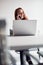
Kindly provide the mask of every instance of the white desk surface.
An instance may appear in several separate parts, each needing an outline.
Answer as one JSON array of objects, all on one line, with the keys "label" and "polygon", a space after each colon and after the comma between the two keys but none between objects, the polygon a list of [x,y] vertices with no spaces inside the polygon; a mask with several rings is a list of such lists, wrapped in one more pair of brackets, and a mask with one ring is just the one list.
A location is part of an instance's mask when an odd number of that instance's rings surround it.
[{"label": "white desk surface", "polygon": [[11,49],[19,50],[22,49],[20,50],[24,49],[35,48],[43,47],[43,36],[10,36],[12,37],[8,36],[6,38],[6,45]]}]

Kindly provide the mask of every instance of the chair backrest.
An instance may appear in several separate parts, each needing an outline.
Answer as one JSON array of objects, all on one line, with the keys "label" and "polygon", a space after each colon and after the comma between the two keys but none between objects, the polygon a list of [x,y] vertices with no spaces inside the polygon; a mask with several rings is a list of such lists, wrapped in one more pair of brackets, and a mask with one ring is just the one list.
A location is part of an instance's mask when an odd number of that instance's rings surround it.
[{"label": "chair backrest", "polygon": [[13,36],[13,30],[10,29],[10,36]]}]

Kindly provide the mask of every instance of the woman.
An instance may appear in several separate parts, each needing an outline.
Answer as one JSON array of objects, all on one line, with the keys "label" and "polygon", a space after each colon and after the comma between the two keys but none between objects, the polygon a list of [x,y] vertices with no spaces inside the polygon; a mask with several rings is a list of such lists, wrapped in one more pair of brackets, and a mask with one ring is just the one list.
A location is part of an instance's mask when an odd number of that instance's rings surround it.
[{"label": "woman", "polygon": [[[28,62],[28,63],[33,65],[33,64],[30,58],[29,53],[28,54],[29,50],[22,50],[20,52],[21,65],[25,65],[25,60]],[[17,8],[14,13],[15,20],[28,20],[27,16],[25,15],[24,10],[22,8]],[[26,58],[26,59],[25,59]]]},{"label": "woman", "polygon": [[15,19],[16,20],[28,20],[28,19],[24,12],[22,8],[17,8],[14,13]]}]

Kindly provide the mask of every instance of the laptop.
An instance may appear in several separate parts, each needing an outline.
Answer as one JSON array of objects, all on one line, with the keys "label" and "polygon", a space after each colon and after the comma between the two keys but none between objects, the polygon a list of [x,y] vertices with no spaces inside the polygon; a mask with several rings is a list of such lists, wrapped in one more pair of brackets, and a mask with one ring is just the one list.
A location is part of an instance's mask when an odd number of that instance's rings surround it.
[{"label": "laptop", "polygon": [[13,35],[18,36],[31,36],[35,35],[36,31],[36,26],[37,20],[14,20],[13,23]]}]

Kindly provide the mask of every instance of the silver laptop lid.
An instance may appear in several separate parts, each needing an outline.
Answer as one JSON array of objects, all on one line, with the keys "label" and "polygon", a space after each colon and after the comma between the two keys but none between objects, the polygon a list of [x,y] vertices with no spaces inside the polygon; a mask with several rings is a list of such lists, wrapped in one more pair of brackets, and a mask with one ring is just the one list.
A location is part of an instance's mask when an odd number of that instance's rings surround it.
[{"label": "silver laptop lid", "polygon": [[36,25],[37,21],[35,20],[14,20],[13,23],[13,35],[19,36],[24,35],[22,36],[30,35],[28,36],[32,35],[35,35],[36,31]]}]

